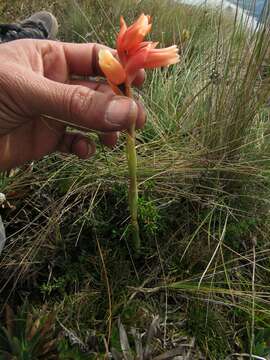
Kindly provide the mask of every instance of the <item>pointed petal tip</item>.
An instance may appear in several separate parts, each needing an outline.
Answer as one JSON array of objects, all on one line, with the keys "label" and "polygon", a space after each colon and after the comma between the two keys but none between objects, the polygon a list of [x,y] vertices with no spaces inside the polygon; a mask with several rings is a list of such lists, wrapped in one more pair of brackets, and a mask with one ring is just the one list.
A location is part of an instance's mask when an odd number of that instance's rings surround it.
[{"label": "pointed petal tip", "polygon": [[122,31],[127,29],[127,26],[123,16],[120,16],[120,27],[122,30]]}]

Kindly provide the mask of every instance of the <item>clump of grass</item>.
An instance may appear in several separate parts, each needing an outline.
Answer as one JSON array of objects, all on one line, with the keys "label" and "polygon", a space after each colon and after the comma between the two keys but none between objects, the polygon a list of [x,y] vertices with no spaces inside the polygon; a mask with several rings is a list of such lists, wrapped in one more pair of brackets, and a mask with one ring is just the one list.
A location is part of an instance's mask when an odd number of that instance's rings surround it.
[{"label": "clump of grass", "polygon": [[10,306],[6,306],[5,326],[1,326],[0,331],[0,355],[1,359],[15,359],[26,360],[30,358],[47,359],[51,360],[56,358],[56,346],[57,340],[55,336],[54,323],[54,314],[33,314],[32,309],[28,308],[28,304],[25,302],[23,306],[19,309],[17,314],[14,313]]}]

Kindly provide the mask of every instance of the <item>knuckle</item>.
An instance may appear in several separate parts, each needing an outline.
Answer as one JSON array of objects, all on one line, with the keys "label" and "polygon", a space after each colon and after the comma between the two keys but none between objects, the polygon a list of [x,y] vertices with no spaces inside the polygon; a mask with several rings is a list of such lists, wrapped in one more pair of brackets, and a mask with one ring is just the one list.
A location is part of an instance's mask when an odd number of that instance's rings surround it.
[{"label": "knuckle", "polygon": [[79,85],[74,87],[68,95],[69,103],[70,105],[69,110],[71,117],[72,120],[75,120],[78,115],[89,115],[93,106],[94,96],[94,91],[91,90],[85,87]]},{"label": "knuckle", "polygon": [[68,72],[66,60],[65,56],[64,47],[55,42],[51,42],[47,41],[41,45],[41,49],[43,61],[43,66],[44,76],[55,81],[61,82],[65,82],[67,80]]},{"label": "knuckle", "polygon": [[93,44],[92,55],[92,62],[91,60],[92,72],[93,74],[97,74],[101,73],[101,71],[99,65],[98,59],[98,55],[100,48],[100,46],[96,43]]},{"label": "knuckle", "polygon": [[1,89],[6,88],[9,82],[9,76],[6,74],[9,74],[9,70],[11,70],[7,67],[5,67],[1,66],[0,71],[0,79]]},{"label": "knuckle", "polygon": [[27,84],[27,80],[24,74],[16,69],[13,65],[2,66],[0,72],[0,87],[3,91],[0,92],[0,101],[2,108],[4,107],[9,113],[12,112],[18,114],[23,113],[29,115],[29,109],[27,109],[27,105],[25,103],[25,84]]}]

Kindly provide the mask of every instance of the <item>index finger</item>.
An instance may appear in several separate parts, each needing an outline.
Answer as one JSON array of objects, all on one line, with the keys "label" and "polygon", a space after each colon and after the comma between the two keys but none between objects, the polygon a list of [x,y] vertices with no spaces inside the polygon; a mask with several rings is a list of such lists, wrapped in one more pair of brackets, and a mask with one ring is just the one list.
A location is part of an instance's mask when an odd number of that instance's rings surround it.
[{"label": "index finger", "polygon": [[116,53],[116,51],[103,45],[95,43],[76,44],[74,43],[63,43],[63,47],[70,75],[89,76],[104,76],[100,68],[98,60],[98,55],[100,50],[106,48],[114,54]]}]

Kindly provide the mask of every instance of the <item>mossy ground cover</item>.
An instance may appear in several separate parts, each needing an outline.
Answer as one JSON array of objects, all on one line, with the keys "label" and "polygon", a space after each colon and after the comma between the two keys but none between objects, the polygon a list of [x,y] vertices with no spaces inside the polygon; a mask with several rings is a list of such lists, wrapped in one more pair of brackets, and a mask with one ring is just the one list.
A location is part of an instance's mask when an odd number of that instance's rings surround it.
[{"label": "mossy ground cover", "polygon": [[[0,259],[2,325],[7,330],[0,334],[0,359],[6,359],[1,347],[7,333],[18,339],[5,351],[20,359],[52,358],[69,359],[104,358],[114,347],[120,354],[124,336],[122,324],[128,336],[131,352],[135,359],[136,337],[143,333],[144,359],[164,354],[165,359],[176,350],[187,359],[229,359],[269,355],[268,343],[270,339],[269,284],[269,198],[269,72],[267,67],[269,30],[262,25],[255,35],[217,10],[177,5],[174,1],[130,0],[104,1],[53,1],[17,0],[11,3],[3,0],[0,7],[2,21],[23,17],[43,8],[53,11],[61,24],[59,39],[66,41],[98,41],[113,47],[121,13],[130,23],[141,11],[153,15],[154,25],[152,38],[160,40],[160,46],[176,43],[180,48],[182,61],[176,67],[150,72],[143,88],[135,93],[144,103],[148,117],[147,125],[137,136],[139,191],[139,219],[142,237],[140,253],[135,253],[128,231],[127,183],[128,179],[123,133],[117,146],[112,152],[100,146],[94,158],[83,162],[72,157],[53,155],[35,163],[32,170],[19,170],[14,176],[1,176],[1,189],[15,208],[1,211],[8,235],[6,247]],[[32,346],[33,337],[42,343],[42,325],[44,334],[52,334],[55,341],[46,356],[44,344]],[[13,334],[10,325],[15,317],[22,319],[21,332],[27,335],[31,326],[36,330],[25,337]],[[160,319],[151,338],[151,350],[146,351],[148,337],[155,315]],[[28,357],[21,352],[22,338],[28,340]],[[16,314],[11,315],[5,306],[7,302]],[[47,344],[53,339],[45,336]],[[30,316],[25,315],[25,306]],[[89,134],[97,140],[96,134]]]}]

